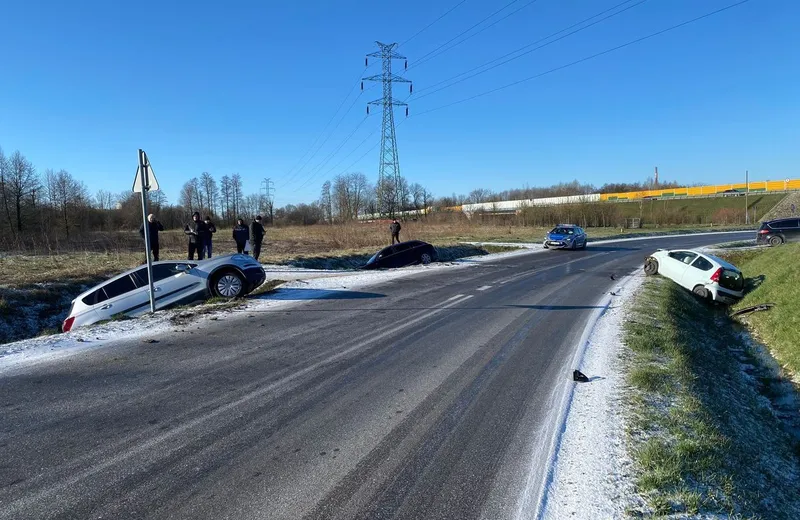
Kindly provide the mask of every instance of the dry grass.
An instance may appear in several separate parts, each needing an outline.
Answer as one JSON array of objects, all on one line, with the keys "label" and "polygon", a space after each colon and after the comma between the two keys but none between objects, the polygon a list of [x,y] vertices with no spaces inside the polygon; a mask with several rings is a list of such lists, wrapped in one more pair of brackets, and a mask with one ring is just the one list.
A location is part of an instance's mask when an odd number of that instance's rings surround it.
[{"label": "dry grass", "polygon": [[[35,283],[60,282],[105,277],[142,264],[144,260],[143,248],[137,232],[106,234],[103,241],[91,241],[84,251],[60,252],[52,251],[46,254],[12,254],[0,256],[0,285],[17,286]],[[286,263],[300,259],[368,256],[391,242],[386,222],[333,225],[323,225],[268,228],[261,261],[267,263]],[[506,225],[478,224],[461,219],[448,222],[405,222],[401,234],[401,240],[423,240],[438,246],[451,246],[460,242],[539,242],[547,230],[543,228]],[[160,234],[161,259],[186,259],[186,237],[181,230],[170,230]],[[235,246],[230,229],[221,229],[214,235],[214,254],[219,255],[234,252]],[[590,238],[601,238],[620,235],[620,228],[592,228],[588,230]],[[625,235],[669,231],[668,228],[646,229],[624,230]],[[689,231],[709,228],[682,228]]]}]

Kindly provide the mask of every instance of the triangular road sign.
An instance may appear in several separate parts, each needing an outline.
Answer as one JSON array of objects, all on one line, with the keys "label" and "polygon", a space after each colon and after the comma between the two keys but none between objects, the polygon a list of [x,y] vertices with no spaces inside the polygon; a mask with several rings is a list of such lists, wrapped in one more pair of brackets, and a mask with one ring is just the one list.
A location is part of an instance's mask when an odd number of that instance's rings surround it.
[{"label": "triangular road sign", "polygon": [[[153,170],[145,154],[145,169],[146,171],[144,181],[145,187],[150,191],[155,191],[159,190],[159,185]],[[134,192],[141,192],[142,190],[141,168],[137,167],[137,169],[132,190]]]}]

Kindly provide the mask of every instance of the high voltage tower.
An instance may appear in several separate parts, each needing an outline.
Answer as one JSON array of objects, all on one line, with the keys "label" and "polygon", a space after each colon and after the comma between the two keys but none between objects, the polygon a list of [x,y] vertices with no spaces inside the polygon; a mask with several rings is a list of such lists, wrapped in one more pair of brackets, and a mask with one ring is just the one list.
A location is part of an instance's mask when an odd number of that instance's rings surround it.
[{"label": "high voltage tower", "polygon": [[[392,214],[397,210],[397,203],[400,184],[400,173],[394,119],[394,106],[406,106],[406,117],[408,113],[408,105],[404,102],[394,99],[392,93],[392,83],[411,83],[411,81],[392,73],[392,60],[397,59],[407,60],[394,50],[398,45],[397,43],[385,44],[380,42],[376,42],[379,47],[379,51],[367,55],[364,66],[368,66],[368,58],[373,57],[382,59],[382,74],[362,78],[361,88],[363,91],[363,81],[370,81],[381,82],[383,87],[383,98],[368,102],[367,111],[369,115],[369,105],[383,106],[383,114],[378,184],[378,210],[381,215]],[[413,85],[409,86],[409,93],[413,92]],[[405,69],[408,64],[406,60]]]}]

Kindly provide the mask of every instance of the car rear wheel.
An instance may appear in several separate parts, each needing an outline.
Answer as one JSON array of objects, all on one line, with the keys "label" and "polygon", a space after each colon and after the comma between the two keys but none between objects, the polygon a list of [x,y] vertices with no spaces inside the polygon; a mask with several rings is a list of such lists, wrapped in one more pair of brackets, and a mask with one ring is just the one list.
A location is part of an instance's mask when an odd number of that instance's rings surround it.
[{"label": "car rear wheel", "polygon": [[697,285],[699,286],[694,287],[693,291],[692,291],[695,295],[704,300],[708,300],[709,298],[709,293],[707,289],[703,286],[701,285]]},{"label": "car rear wheel", "polygon": [[644,271],[646,275],[654,275],[658,273],[658,261],[650,259],[645,262],[644,267]]},{"label": "car rear wheel", "polygon": [[234,271],[224,271],[214,277],[211,288],[213,296],[228,298],[235,298],[243,294],[245,286],[243,278],[240,274]]},{"label": "car rear wheel", "polygon": [[429,265],[432,261],[432,256],[428,253],[423,253],[420,258],[420,262],[424,265]]},{"label": "car rear wheel", "polygon": [[772,246],[778,246],[782,244],[783,242],[782,238],[779,236],[774,236],[769,239],[769,244]]}]

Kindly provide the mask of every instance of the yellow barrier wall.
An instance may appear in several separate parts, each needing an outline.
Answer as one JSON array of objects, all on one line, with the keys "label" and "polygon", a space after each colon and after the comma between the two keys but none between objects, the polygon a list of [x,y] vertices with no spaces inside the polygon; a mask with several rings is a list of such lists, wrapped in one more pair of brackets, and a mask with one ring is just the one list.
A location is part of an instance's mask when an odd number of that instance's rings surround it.
[{"label": "yellow barrier wall", "polygon": [[[692,187],[683,187],[671,189],[650,190],[631,192],[600,194],[600,201],[617,200],[635,200],[647,197],[661,197],[665,194],[676,197],[689,196],[704,196],[713,195],[724,192],[728,190],[746,190],[746,183],[735,183],[731,184],[715,185]],[[750,191],[765,192],[776,192],[792,190],[800,190],[800,179],[791,179],[779,181],[756,181],[748,183]]]}]

